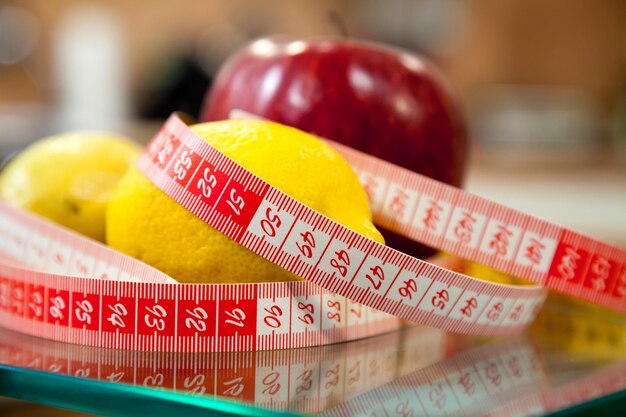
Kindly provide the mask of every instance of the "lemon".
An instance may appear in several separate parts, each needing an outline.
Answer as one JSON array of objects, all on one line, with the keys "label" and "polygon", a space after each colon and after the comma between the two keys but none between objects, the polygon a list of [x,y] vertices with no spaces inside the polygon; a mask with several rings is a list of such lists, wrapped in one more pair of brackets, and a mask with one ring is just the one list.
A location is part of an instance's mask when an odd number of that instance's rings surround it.
[{"label": "lemon", "polygon": [[0,198],[13,206],[31,211],[94,239],[104,242],[105,230],[104,226],[106,206],[118,181],[139,155],[141,147],[128,139],[108,133],[82,132],[73,132],[54,136],[35,142],[15,157],[0,174]]},{"label": "lemon", "polygon": [[[181,282],[253,282],[298,280],[296,276],[255,254],[199,219],[156,187],[137,169],[133,168],[121,179],[107,210],[107,244],[149,264]],[[367,197],[355,174],[345,160],[329,146],[319,139],[296,129],[271,122],[255,120],[231,120],[193,125],[192,130],[226,155],[283,192],[353,230],[382,243],[383,239],[372,223]]]}]

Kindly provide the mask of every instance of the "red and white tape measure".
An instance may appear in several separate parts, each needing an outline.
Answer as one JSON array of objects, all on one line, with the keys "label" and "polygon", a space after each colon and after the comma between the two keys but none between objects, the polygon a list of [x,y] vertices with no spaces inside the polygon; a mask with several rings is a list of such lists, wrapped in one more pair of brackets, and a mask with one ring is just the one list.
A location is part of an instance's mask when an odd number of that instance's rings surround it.
[{"label": "red and white tape measure", "polygon": [[55,340],[111,348],[163,351],[202,351],[229,352],[311,346],[361,338],[399,328],[400,323],[398,319],[344,298],[305,281],[301,282],[217,285],[205,284],[180,284],[151,267],[98,243],[32,215],[0,203],[0,323],[3,327]]},{"label": "red and white tape measure", "polygon": [[[0,322],[3,326],[54,339],[99,346],[132,349],[190,351],[194,350],[231,351],[310,346],[358,338],[397,328],[401,318],[450,331],[485,335],[514,333],[531,323],[545,297],[542,287],[504,285],[478,280],[409,256],[365,238],[292,199],[232,161],[195,134],[177,115],[172,115],[138,161],[138,168],[157,186],[184,207],[215,228],[265,258],[306,279],[302,282],[222,285],[170,283],[169,278],[135,260],[0,203],[0,255],[10,261],[0,264]],[[626,287],[626,255],[623,251],[436,182],[343,147],[343,153],[359,173],[373,197],[375,216],[388,228],[416,237],[422,242],[622,311],[626,310],[623,298]],[[208,173],[215,177],[212,193],[204,193],[197,181]]]}]

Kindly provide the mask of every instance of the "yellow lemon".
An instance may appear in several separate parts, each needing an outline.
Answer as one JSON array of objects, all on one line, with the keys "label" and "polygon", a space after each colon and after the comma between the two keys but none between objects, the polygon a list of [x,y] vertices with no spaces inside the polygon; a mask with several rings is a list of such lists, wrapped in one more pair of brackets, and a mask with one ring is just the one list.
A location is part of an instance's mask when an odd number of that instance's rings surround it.
[{"label": "yellow lemon", "polygon": [[[140,171],[133,167],[121,180],[108,207],[107,216],[107,244],[151,265],[182,282],[250,282],[295,280],[299,278],[248,250],[196,217],[153,185]],[[230,120],[196,125],[191,128],[201,137],[232,159],[272,185],[294,198],[353,230],[382,243],[383,239],[372,223],[367,197],[354,172],[344,159],[320,139],[296,129],[271,122],[255,120]]]},{"label": "yellow lemon", "polygon": [[36,142],[17,155],[5,168],[0,175],[0,198],[12,205],[38,214],[94,239],[104,242],[105,228],[104,224],[106,207],[115,186],[122,176],[135,161],[141,151],[141,147],[128,139],[108,133],[74,132],[50,137]]}]

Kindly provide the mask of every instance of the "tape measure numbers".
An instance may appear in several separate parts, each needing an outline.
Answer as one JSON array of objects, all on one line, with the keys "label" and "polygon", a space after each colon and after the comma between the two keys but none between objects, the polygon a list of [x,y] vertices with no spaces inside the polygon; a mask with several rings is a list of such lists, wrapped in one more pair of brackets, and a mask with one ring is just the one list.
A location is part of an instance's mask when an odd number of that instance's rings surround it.
[{"label": "tape measure numbers", "polygon": [[[498,334],[515,332],[527,325],[535,316],[544,296],[542,288],[501,285],[475,279],[434,265],[394,250],[356,233],[298,202],[235,163],[194,133],[179,117],[173,115],[139,160],[138,167],[157,187],[207,223],[249,249],[293,273],[328,290],[363,304],[401,318],[451,331],[484,334]],[[222,191],[206,197],[196,186],[205,169],[218,173],[222,181],[214,187]],[[174,169],[180,159],[192,161],[190,167],[182,174]],[[263,226],[270,217],[280,219],[270,234]]]}]

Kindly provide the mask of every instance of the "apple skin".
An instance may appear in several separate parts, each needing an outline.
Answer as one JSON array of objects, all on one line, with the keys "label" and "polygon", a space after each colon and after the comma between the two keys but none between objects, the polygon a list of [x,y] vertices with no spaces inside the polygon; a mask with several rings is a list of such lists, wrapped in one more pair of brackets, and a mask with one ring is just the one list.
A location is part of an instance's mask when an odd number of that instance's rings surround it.
[{"label": "apple skin", "polygon": [[[324,38],[297,40],[281,37],[262,38],[242,48],[229,58],[220,70],[205,99],[201,120],[208,121],[227,119],[231,110],[238,109],[339,142],[413,171],[456,186],[461,186],[465,170],[468,144],[465,125],[458,106],[438,71],[434,66],[415,54],[382,44],[345,38]],[[413,256],[424,257],[431,255],[432,250],[385,229],[381,229],[388,245]]]}]

